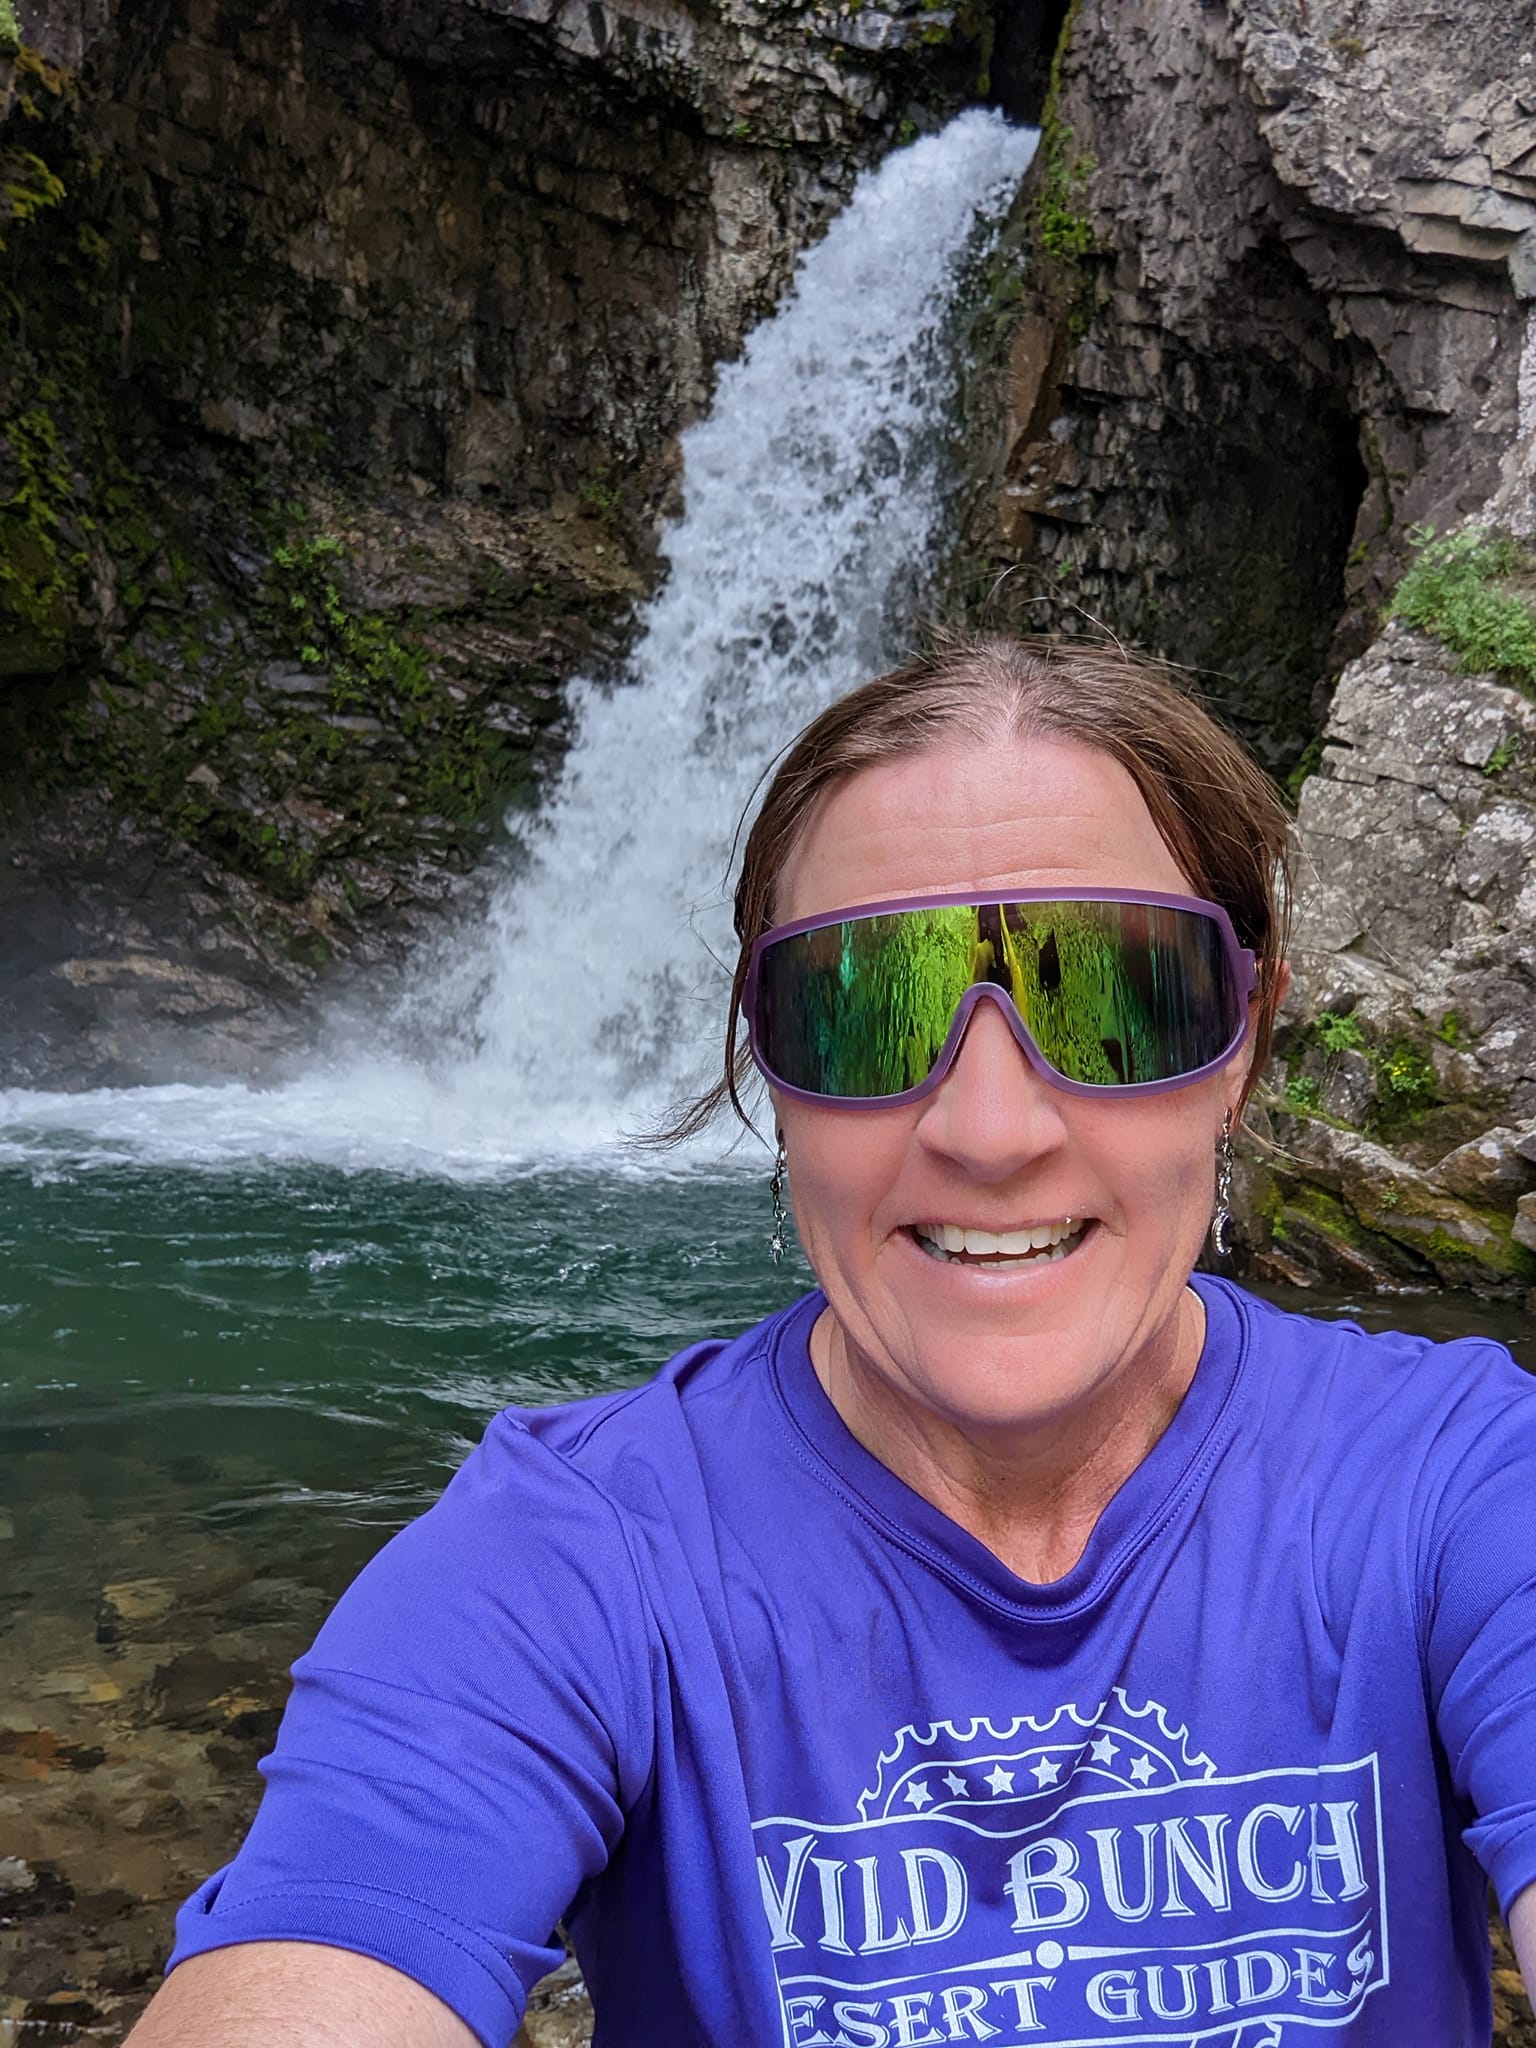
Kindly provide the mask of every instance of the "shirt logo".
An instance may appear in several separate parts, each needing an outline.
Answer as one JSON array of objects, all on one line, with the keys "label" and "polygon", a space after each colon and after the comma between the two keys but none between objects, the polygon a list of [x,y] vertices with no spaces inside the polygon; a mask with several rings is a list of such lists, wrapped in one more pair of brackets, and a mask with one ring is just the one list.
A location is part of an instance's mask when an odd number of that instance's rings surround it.
[{"label": "shirt logo", "polygon": [[1066,1705],[1050,1716],[901,1728],[848,1819],[765,1818],[754,1823],[759,1879],[779,1985],[785,2048],[925,2048],[953,2042],[1048,2043],[1054,2048],[1167,2043],[1213,2048],[1279,2048],[1293,2030],[1340,2029],[1389,1978],[1378,1757],[1225,1776],[1155,1702],[1134,1706],[1120,1689],[1088,1715]]}]

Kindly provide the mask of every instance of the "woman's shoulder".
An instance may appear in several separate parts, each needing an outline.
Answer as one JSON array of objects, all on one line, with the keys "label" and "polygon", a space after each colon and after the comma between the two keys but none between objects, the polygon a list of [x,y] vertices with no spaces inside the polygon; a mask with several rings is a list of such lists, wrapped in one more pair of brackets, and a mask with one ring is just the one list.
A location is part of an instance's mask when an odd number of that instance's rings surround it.
[{"label": "woman's shoulder", "polygon": [[1200,1276],[1199,1288],[1213,1322],[1224,1321],[1236,1342],[1258,1425],[1291,1441],[1357,1449],[1369,1457],[1393,1449],[1460,1459],[1479,1443],[1492,1452],[1536,1455],[1536,1379],[1519,1366],[1505,1346],[1489,1336],[1465,1335],[1444,1339],[1397,1329],[1368,1330],[1350,1317],[1302,1313],[1276,1305],[1226,1280]]},{"label": "woman's shoulder", "polygon": [[505,1407],[491,1420],[477,1456],[488,1469],[486,1477],[513,1479],[521,1486],[541,1470],[552,1483],[605,1487],[618,1470],[653,1462],[665,1466],[696,1458],[705,1445],[756,1437],[773,1413],[771,1379],[774,1354],[782,1343],[802,1341],[822,1302],[812,1293],[732,1336],[701,1340],[677,1352],[641,1383],[559,1403]]}]

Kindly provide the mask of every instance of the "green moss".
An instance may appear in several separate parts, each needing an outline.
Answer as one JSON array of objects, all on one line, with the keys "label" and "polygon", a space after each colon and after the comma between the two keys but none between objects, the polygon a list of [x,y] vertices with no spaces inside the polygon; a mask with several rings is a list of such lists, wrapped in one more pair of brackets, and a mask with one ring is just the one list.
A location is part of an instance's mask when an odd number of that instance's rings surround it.
[{"label": "green moss", "polygon": [[1430,527],[1417,528],[1410,536],[1419,552],[1397,589],[1386,612],[1439,638],[1457,656],[1462,672],[1495,671],[1531,695],[1536,697],[1536,606],[1526,594],[1536,578],[1536,562],[1513,537],[1472,524],[1438,540]]},{"label": "green moss", "polygon": [[[67,194],[64,182],[43,158],[33,151],[14,146],[0,154],[0,223],[24,225],[38,214],[57,206]],[[6,247],[5,234],[0,232],[0,252]]]},{"label": "green moss", "polygon": [[[65,199],[68,188],[62,166],[41,148],[33,148],[15,136],[0,142],[0,255],[9,247],[8,229],[26,224],[57,207]],[[11,68],[10,88],[15,117],[37,127],[40,145],[48,131],[48,118],[58,102],[72,103],[73,87],[69,74],[29,48],[22,47],[14,11],[8,15],[14,34],[8,38],[6,13],[0,12],[0,50],[17,52]]]},{"label": "green moss", "polygon": [[1078,149],[1074,133],[1061,115],[1062,71],[1082,2],[1074,0],[1065,17],[1052,62],[1038,148],[1040,172],[1035,201],[1036,234],[1040,246],[1053,257],[1073,259],[1089,254],[1097,247],[1090,223],[1080,209],[1082,190],[1096,165],[1096,159]]},{"label": "green moss", "polygon": [[1436,1278],[1496,1287],[1536,1279],[1536,1257],[1513,1239],[1511,1219],[1498,1213],[1465,1208],[1466,1220],[1487,1232],[1478,1242],[1469,1242],[1431,1217],[1416,1217],[1396,1188],[1385,1189],[1375,1213],[1362,1217],[1345,1199],[1314,1183],[1299,1181],[1272,1187],[1260,1211],[1277,1245],[1294,1245],[1316,1258],[1318,1240],[1340,1247],[1346,1266],[1364,1261],[1379,1272],[1412,1279]]},{"label": "green moss", "polygon": [[[0,621],[10,621],[13,635],[19,626],[22,649],[30,648],[40,667],[56,665],[47,655],[49,648],[61,659],[70,637],[79,564],[63,538],[71,481],[56,419],[45,406],[35,405],[8,422],[4,433],[17,481],[12,496],[0,502]],[[0,667],[22,665],[14,652],[9,662],[0,650]]]},{"label": "green moss", "polygon": [[1369,1256],[1369,1236],[1350,1207],[1328,1190],[1309,1182],[1298,1182],[1277,1190],[1269,1223],[1274,1237],[1281,1244],[1295,1237],[1299,1226],[1310,1226],[1311,1230],[1351,1250]]},{"label": "green moss", "polygon": [[1309,777],[1317,772],[1321,765],[1324,748],[1323,735],[1318,735],[1311,740],[1288,775],[1284,784],[1284,791],[1293,809],[1298,805],[1302,786]]},{"label": "green moss", "polygon": [[1054,269],[1056,287],[1067,302],[1069,331],[1075,338],[1086,330],[1092,312],[1092,277],[1086,260],[1098,251],[1097,239],[1083,206],[1087,182],[1096,167],[1096,158],[1082,150],[1060,110],[1064,67],[1082,0],[1071,0],[1053,55],[1037,150],[1032,229],[1034,242]]},{"label": "green moss", "polygon": [[12,0],[0,0],[0,53],[10,53],[20,49],[22,40],[20,26]]},{"label": "green moss", "polygon": [[1489,1235],[1483,1242],[1472,1244],[1442,1229],[1431,1229],[1422,1240],[1428,1253],[1435,1261],[1502,1278],[1524,1281],[1536,1281],[1536,1256],[1512,1237],[1512,1219],[1496,1212],[1475,1211],[1476,1219],[1487,1228]]},{"label": "green moss", "polygon": [[1458,1046],[1462,1041],[1466,1026],[1457,1011],[1448,1010],[1434,1029],[1434,1036],[1451,1048]]},{"label": "green moss", "polygon": [[305,666],[328,670],[331,696],[338,709],[353,710],[393,700],[401,706],[420,705],[435,694],[427,653],[419,641],[398,631],[385,615],[352,609],[344,600],[335,577],[344,544],[334,535],[298,528],[273,546],[268,591],[269,614],[279,637]]}]

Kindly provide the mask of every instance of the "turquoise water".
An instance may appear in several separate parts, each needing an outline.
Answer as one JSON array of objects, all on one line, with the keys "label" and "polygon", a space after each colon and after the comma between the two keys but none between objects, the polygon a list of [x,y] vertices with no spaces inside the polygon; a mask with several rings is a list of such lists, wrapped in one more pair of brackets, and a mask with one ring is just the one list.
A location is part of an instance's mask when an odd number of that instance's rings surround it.
[{"label": "turquoise water", "polygon": [[[232,1850],[256,1802],[255,1762],[272,1741],[291,1661],[312,1637],[331,1600],[393,1529],[428,1504],[500,1404],[552,1402],[638,1381],[687,1341],[744,1327],[809,1284],[799,1257],[771,1266],[765,1173],[665,1174],[568,1168],[475,1182],[291,1166],[209,1170],[33,1161],[0,1170],[0,2041],[119,2039],[157,1981],[177,1901]],[[1482,1328],[1504,1337],[1536,1371],[1536,1336],[1528,1317],[1425,1296],[1359,1304],[1310,1296],[1295,1304],[1451,1334]]]},{"label": "turquoise water", "polygon": [[[435,1495],[499,1405],[559,1401],[638,1381],[686,1341],[742,1328],[810,1284],[798,1255],[776,1271],[766,1255],[767,1199],[763,1175],[548,1170],[480,1184],[291,1167],[212,1172],[125,1167],[63,1170],[0,1171],[0,1501],[31,1514],[11,1553],[37,1589],[77,1560],[51,1557],[47,1501],[64,1465],[90,1472],[95,1509],[248,1533],[268,1557],[313,1546],[320,1528],[337,1560],[358,1558]],[[1482,1329],[1501,1336],[1536,1370],[1536,1329],[1526,1315],[1428,1295],[1359,1301],[1307,1295],[1291,1305],[1449,1334]]]},{"label": "turquoise water", "polygon": [[301,1169],[211,1173],[121,1169],[0,1174],[0,1439],[11,1498],[29,1495],[28,1466],[67,1457],[92,1463],[104,1512],[126,1498],[145,1511],[261,1526],[272,1544],[305,1519],[379,1535],[431,1500],[499,1405],[554,1402],[634,1382],[698,1334],[745,1326],[808,1284],[798,1260],[776,1273],[766,1254],[767,1198],[761,1179],[560,1171],[480,1185]]}]

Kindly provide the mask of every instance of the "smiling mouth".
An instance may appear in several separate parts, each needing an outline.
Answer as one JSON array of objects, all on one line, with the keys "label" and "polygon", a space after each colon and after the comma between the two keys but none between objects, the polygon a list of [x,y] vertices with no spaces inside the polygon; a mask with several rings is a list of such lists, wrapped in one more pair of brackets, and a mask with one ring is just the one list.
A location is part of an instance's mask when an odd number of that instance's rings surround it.
[{"label": "smiling mouth", "polygon": [[1013,1270],[1030,1265],[1060,1262],[1074,1252],[1091,1226],[1091,1219],[1079,1220],[1068,1217],[1056,1222],[1005,1233],[993,1233],[946,1223],[923,1223],[910,1226],[908,1232],[921,1250],[936,1260],[1002,1271]]}]

